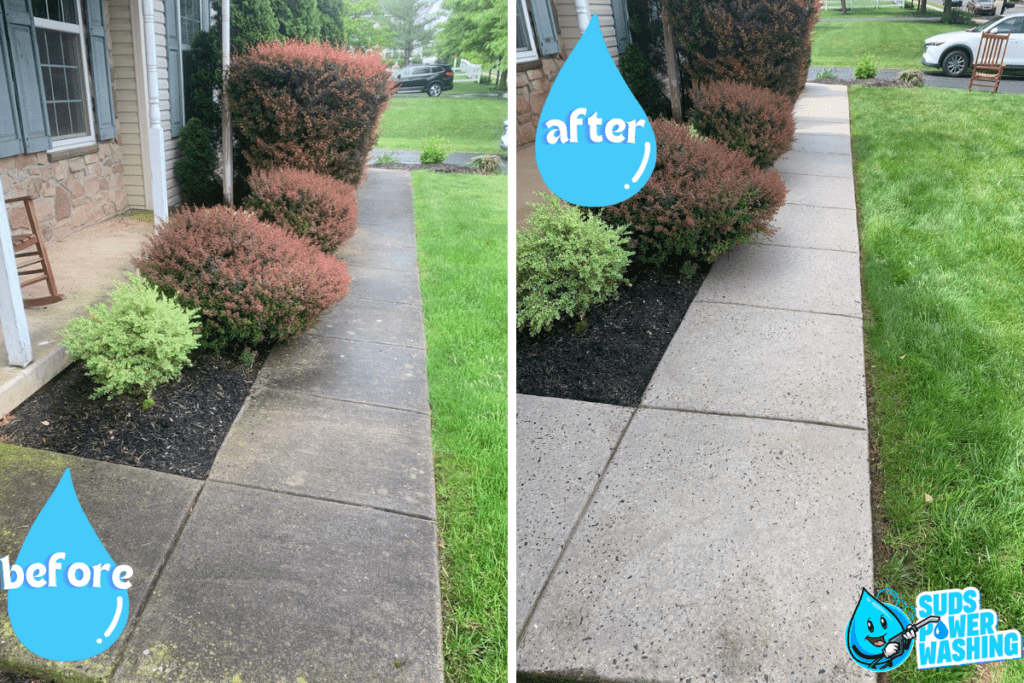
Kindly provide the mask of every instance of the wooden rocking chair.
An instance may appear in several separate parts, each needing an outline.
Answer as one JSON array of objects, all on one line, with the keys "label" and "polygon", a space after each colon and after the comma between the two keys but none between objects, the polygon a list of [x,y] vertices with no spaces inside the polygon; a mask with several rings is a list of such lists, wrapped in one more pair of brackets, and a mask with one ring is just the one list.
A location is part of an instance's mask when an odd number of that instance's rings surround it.
[{"label": "wooden rocking chair", "polygon": [[972,90],[976,84],[981,88],[991,88],[991,92],[997,92],[1004,68],[1005,55],[1010,37],[1009,34],[998,34],[982,33],[978,57],[974,61],[971,79],[967,90]]},{"label": "wooden rocking chair", "polygon": [[6,203],[23,202],[28,219],[29,229],[12,227],[12,239],[19,278],[29,277],[20,281],[22,289],[45,280],[50,296],[26,298],[22,301],[26,307],[39,307],[56,303],[64,299],[66,295],[58,294],[52,270],[35,215],[33,202],[30,196],[6,199]]}]

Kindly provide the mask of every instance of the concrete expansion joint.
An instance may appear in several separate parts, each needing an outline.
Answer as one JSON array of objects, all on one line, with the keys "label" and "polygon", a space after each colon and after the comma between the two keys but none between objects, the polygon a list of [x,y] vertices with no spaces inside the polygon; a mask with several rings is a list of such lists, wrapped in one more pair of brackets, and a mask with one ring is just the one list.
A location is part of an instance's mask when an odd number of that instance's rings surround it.
[{"label": "concrete expansion joint", "polygon": [[[863,320],[863,315],[852,315],[840,313],[798,309],[759,305],[755,304],[720,301],[695,300],[693,304],[702,304],[731,306],[749,308],[755,308],[769,310],[775,310],[812,315],[824,315],[857,320]],[[846,253],[854,253],[852,252],[843,252]]]},{"label": "concrete expansion joint", "polygon": [[349,507],[373,510],[436,523],[436,518],[430,516],[362,503],[340,500],[271,487],[265,487],[214,478],[210,477],[207,481],[229,486],[267,492],[297,498],[313,500]]},{"label": "concrete expansion joint", "polygon": [[368,406],[400,411],[430,417],[430,411],[422,411],[391,405],[346,399],[319,394],[315,393],[301,392],[283,389],[276,389],[274,390],[295,395],[310,396],[316,398],[343,403],[348,403]]},{"label": "concrete expansion joint", "polygon": [[[356,295],[350,295],[345,299],[359,299],[364,301],[385,302],[383,303],[399,304],[413,306],[421,306],[421,303],[412,303],[387,299],[364,297]],[[392,271],[395,272],[402,272],[411,273],[414,271]]]},{"label": "concrete expansion joint", "polygon": [[327,333],[320,331],[316,331],[319,336],[345,341],[356,342],[368,344],[374,344],[382,346],[386,346],[409,349],[419,351],[425,351],[425,347],[421,346],[415,346],[407,344],[395,343],[380,341],[373,341],[336,334]]},{"label": "concrete expansion joint", "polygon": [[638,408],[671,412],[713,416],[745,418],[790,423],[795,423],[843,429],[858,432],[866,432],[868,428],[843,424],[819,421],[752,414],[719,412],[662,406],[642,404]]},{"label": "concrete expansion joint", "polygon": [[[819,247],[810,246],[788,245],[776,244],[769,242],[759,242],[754,244],[758,246],[770,247],[786,249],[833,252],[846,253],[859,253],[859,251],[842,249]],[[812,205],[792,204],[790,205],[807,206],[810,208],[832,208],[850,211],[854,211],[851,209],[845,209],[842,207],[823,207]]]}]

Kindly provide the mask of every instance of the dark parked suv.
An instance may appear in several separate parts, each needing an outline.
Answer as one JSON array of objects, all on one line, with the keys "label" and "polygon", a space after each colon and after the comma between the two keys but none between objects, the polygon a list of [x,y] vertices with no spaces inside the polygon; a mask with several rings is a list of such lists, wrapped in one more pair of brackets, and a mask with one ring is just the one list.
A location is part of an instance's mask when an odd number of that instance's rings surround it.
[{"label": "dark parked suv", "polygon": [[399,92],[427,92],[429,96],[434,97],[439,96],[442,92],[453,88],[454,76],[453,67],[441,64],[432,65],[413,65],[403,68],[392,74],[391,80],[399,84]]}]

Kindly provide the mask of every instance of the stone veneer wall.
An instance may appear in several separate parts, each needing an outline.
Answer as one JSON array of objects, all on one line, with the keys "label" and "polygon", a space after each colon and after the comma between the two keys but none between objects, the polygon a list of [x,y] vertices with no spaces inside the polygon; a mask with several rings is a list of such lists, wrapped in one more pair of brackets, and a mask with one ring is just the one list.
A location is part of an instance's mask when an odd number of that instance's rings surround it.
[{"label": "stone veneer wall", "polygon": [[[28,195],[32,196],[36,215],[46,241],[57,239],[106,219],[128,208],[128,199],[124,187],[122,155],[118,142],[105,141],[84,149],[50,153],[42,152],[0,159],[0,178],[6,199]],[[22,204],[10,205],[10,217],[13,228],[26,227],[27,223]]]},{"label": "stone veneer wall", "polygon": [[538,67],[517,72],[517,146],[534,142],[541,112],[549,91],[564,62],[560,55],[542,58]]}]

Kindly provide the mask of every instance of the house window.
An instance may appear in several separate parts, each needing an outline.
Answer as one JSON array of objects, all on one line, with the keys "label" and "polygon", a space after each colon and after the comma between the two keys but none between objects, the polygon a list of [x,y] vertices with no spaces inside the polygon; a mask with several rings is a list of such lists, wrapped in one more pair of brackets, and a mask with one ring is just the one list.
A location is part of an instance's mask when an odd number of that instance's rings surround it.
[{"label": "house window", "polygon": [[166,0],[167,42],[171,106],[170,119],[172,137],[176,137],[193,109],[189,89],[190,77],[196,67],[193,62],[192,52],[193,42],[200,33],[208,31],[210,27],[210,0]]},{"label": "house window", "polygon": [[47,120],[50,128],[51,149],[60,149],[87,144],[93,141],[91,102],[84,35],[84,24],[79,0],[33,0],[33,11]]},{"label": "house window", "polygon": [[517,62],[522,62],[536,60],[538,56],[536,49],[536,44],[525,0],[518,0],[517,5],[518,7],[516,15],[517,32],[516,57]]}]

